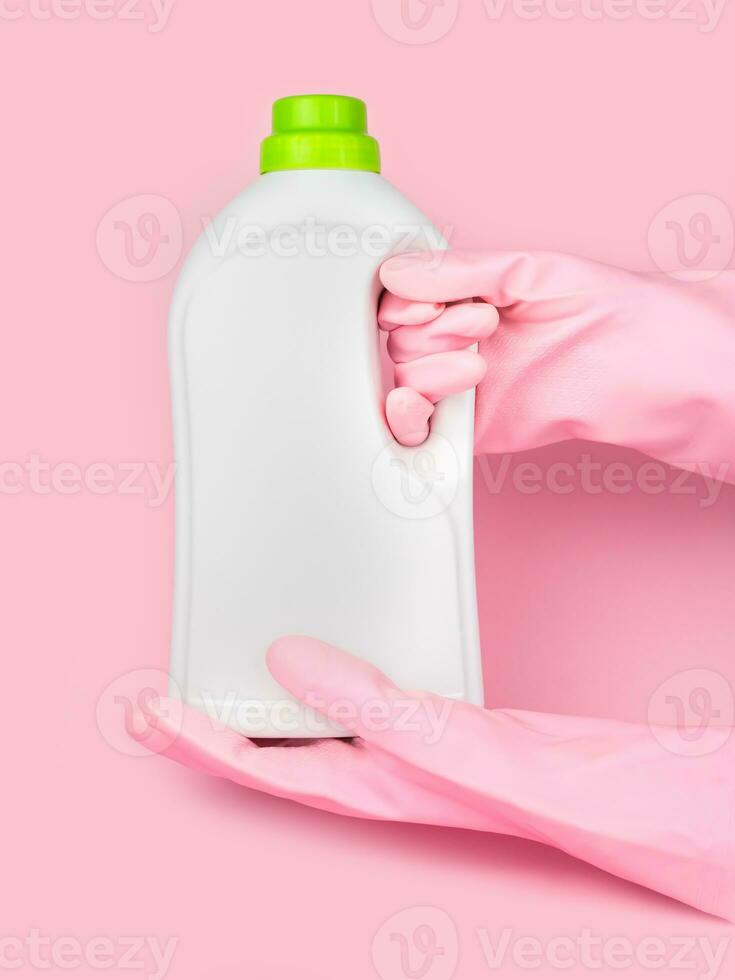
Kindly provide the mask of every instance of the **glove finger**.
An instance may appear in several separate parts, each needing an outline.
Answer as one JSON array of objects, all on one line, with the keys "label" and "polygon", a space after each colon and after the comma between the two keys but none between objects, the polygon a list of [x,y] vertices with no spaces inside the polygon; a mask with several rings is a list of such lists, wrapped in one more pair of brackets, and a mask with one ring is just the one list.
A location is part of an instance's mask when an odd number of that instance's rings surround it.
[{"label": "glove finger", "polygon": [[428,421],[434,410],[434,405],[422,395],[410,388],[400,387],[390,391],[386,399],[386,417],[391,431],[398,442],[405,446],[417,446],[424,442],[428,436],[429,430],[429,425]]},{"label": "glove finger", "polygon": [[381,299],[378,312],[378,323],[381,329],[391,331],[398,325],[415,325],[427,323],[442,313],[444,309],[444,303],[432,303],[416,302],[385,292]]},{"label": "glove finger", "polygon": [[401,363],[435,353],[462,349],[491,335],[498,327],[499,317],[496,308],[486,303],[463,302],[449,306],[433,320],[425,324],[400,326],[392,330],[388,339],[388,352],[394,363]]},{"label": "glove finger", "polygon": [[[385,783],[393,781],[389,773],[379,768],[363,745],[336,738],[316,739],[300,745],[259,747],[248,739],[231,730],[215,724],[206,714],[175,702],[173,711],[171,699],[159,699],[146,706],[145,721],[149,734],[145,736],[145,746],[190,768],[232,781],[248,788],[340,814],[385,819],[397,819],[399,814],[388,805],[399,795]],[[143,729],[138,723],[134,730],[142,733]]]},{"label": "glove finger", "polygon": [[485,375],[487,367],[484,358],[475,351],[467,350],[458,350],[449,352],[431,354],[417,359],[396,365],[395,374],[396,387],[408,387],[420,393],[425,398],[434,403],[452,394],[474,388]]},{"label": "glove finger", "polygon": [[496,307],[506,307],[521,301],[534,301],[556,299],[573,294],[583,294],[599,288],[608,290],[622,278],[632,274],[602,264],[555,252],[459,251],[407,253],[387,259],[380,268],[381,283],[392,293],[407,300],[426,302],[448,302],[479,296]]}]

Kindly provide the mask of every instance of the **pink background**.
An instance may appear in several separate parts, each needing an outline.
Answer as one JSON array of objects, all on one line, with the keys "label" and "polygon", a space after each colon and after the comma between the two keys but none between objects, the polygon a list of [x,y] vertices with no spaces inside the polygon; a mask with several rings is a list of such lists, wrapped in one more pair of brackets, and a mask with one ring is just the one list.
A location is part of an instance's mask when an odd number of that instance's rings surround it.
[{"label": "pink background", "polygon": [[[258,140],[267,132],[272,99],[297,92],[336,91],[360,96],[368,102],[371,132],[381,140],[385,173],[462,246],[557,248],[641,269],[655,267],[647,246],[649,225],[668,201],[693,194],[715,195],[735,209],[731,94],[735,12],[726,10],[716,30],[705,34],[691,21],[521,19],[510,12],[494,23],[479,0],[462,0],[455,24],[434,43],[400,43],[380,26],[398,23],[399,0],[323,0],[253,3],[177,1],[165,29],[152,33],[150,0],[137,0],[143,20],[50,17],[42,21],[19,1],[17,19],[0,19],[4,82],[3,355],[0,361],[1,460],[23,462],[33,453],[53,464],[146,461],[166,467],[172,455],[166,364],[166,312],[177,268],[149,282],[135,282],[108,221],[97,249],[96,227],[114,204],[139,195],[163,195],[179,210],[186,250],[209,216],[257,174]],[[322,814],[199,776],[158,758],[128,756],[119,728],[121,709],[105,690],[121,673],[166,666],[172,584],[173,500],[154,508],[144,494],[23,491],[1,495],[5,770],[2,935],[25,937],[32,926],[51,937],[179,937],[170,977],[349,978],[405,977],[400,968],[371,958],[371,938],[386,919],[407,906],[438,906],[451,916],[460,937],[459,978],[489,976],[474,929],[537,937],[578,936],[585,926],[601,937],[735,936],[735,928],[539,846],[441,829],[371,824]],[[733,680],[735,488],[725,488],[713,507],[701,507],[701,494],[522,494],[510,484],[494,495],[477,479],[477,564],[489,703],[645,720],[650,700],[671,675],[694,668]],[[589,452],[602,461],[642,461],[621,450],[567,444],[527,456],[543,465]],[[175,227],[162,211],[172,261],[179,257]],[[594,975],[639,976],[651,971],[605,967]],[[735,947],[726,956],[723,976],[735,969]],[[502,976],[527,974],[508,959]],[[69,975],[96,976],[99,971],[82,966]],[[118,964],[107,976],[136,976]],[[535,976],[559,975],[547,964]]]}]

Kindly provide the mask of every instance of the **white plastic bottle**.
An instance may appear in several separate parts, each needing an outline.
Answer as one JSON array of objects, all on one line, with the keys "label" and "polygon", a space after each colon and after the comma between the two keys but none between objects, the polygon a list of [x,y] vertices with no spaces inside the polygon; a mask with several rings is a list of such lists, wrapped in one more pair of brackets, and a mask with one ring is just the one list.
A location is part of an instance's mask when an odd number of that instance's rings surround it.
[{"label": "white plastic bottle", "polygon": [[170,360],[176,455],[176,567],[171,667],[172,691],[231,728],[256,737],[301,737],[345,733],[291,700],[270,675],[263,659],[269,643],[283,634],[307,634],[332,643],[375,663],[404,688],[425,690],[483,703],[474,578],[472,507],[473,392],[452,396],[436,407],[428,440],[413,450],[396,444],[384,419],[376,309],[380,288],[377,271],[384,257],[401,249],[445,245],[424,216],[379,175],[378,145],[366,133],[366,106],[355,98],[320,95],[280,99],[273,106],[274,134],[263,142],[260,177],[225,208],[194,245],[177,284],[170,317]]}]

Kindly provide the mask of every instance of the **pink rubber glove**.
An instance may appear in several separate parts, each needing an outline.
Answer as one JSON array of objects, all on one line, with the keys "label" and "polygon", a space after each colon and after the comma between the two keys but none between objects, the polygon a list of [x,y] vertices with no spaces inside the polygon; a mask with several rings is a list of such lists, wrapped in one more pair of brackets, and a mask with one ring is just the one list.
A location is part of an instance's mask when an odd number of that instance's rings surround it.
[{"label": "pink rubber glove", "polygon": [[[387,398],[386,415],[397,440],[415,445],[426,437],[432,404],[449,393],[477,385],[475,448],[478,453],[524,450],[566,439],[579,438],[624,445],[690,470],[705,463],[716,478],[735,482],[735,272],[727,271],[703,282],[682,282],[664,274],[634,273],[571,256],[547,252],[449,252],[439,257],[416,253],[387,259],[379,273],[386,288],[378,318],[383,329],[390,329],[389,351],[396,364],[396,388]],[[493,331],[491,308],[484,305],[444,306],[452,302],[478,297],[500,311],[500,326]],[[481,357],[462,349],[477,338]]]},{"label": "pink rubber glove", "polygon": [[328,717],[355,732],[355,740],[326,739],[298,745],[261,747],[230,731],[215,728],[207,716],[163,700],[148,705],[143,727],[139,718],[133,729],[146,746],[183,763],[252,788],[340,814],[374,819],[433,824],[504,833],[552,845],[610,872],[720,916],[735,917],[735,741],[721,730],[710,729],[698,743],[696,758],[667,749],[669,730],[613,721],[519,711],[488,710],[421,692],[401,692],[374,667],[315,639],[294,636],[276,641],[267,654],[271,673],[296,699],[325,706]]}]

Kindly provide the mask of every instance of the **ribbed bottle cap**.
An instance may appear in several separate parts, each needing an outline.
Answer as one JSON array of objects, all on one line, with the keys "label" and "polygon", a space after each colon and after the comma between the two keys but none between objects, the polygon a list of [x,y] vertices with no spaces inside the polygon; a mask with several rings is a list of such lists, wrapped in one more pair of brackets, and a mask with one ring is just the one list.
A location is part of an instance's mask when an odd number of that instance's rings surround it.
[{"label": "ribbed bottle cap", "polygon": [[367,134],[367,115],[365,103],[356,98],[336,95],[302,95],[283,98],[274,102],[272,111],[273,133],[262,141],[260,173],[291,169],[348,169],[380,172],[379,147],[377,141]]}]

